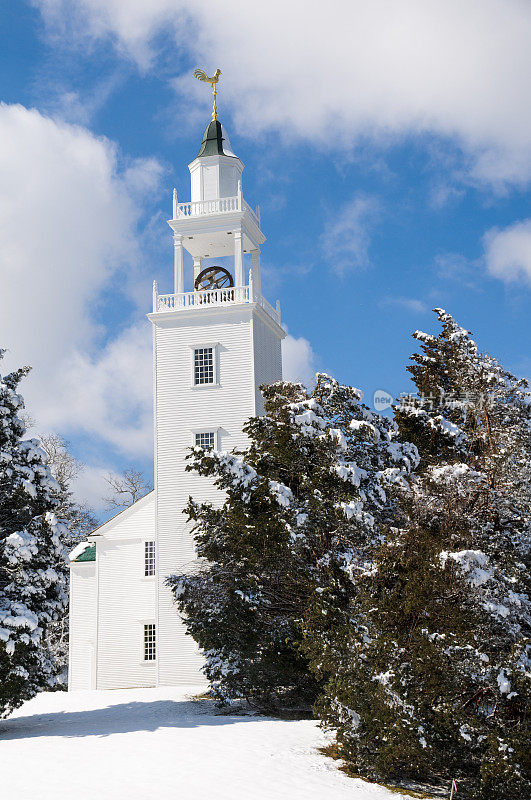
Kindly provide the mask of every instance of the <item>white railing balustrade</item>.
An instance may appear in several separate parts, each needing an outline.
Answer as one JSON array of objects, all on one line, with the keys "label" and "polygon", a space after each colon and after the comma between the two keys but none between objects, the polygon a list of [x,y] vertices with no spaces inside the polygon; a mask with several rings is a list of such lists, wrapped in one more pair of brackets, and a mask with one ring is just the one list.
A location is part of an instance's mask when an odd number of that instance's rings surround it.
[{"label": "white railing balustrade", "polygon": [[238,211],[247,211],[257,226],[259,227],[259,220],[256,214],[241,195],[210,200],[179,203],[174,203],[174,218],[193,217],[215,214],[220,214]]},{"label": "white railing balustrade", "polygon": [[257,304],[261,306],[279,325],[280,323],[280,309],[278,301],[276,310],[264,297],[260,295],[256,299]]},{"label": "white railing balustrade", "polygon": [[220,198],[218,199],[180,203],[176,205],[176,218],[207,215],[217,213],[224,213],[241,210],[239,206],[239,196],[234,197]]},{"label": "white railing balustrade", "polygon": [[250,303],[254,302],[261,307],[280,325],[280,308],[275,309],[261,295],[253,298],[252,283],[248,286],[213,289],[208,291],[198,291],[159,295],[155,284],[153,295],[153,312],[177,311],[217,306],[222,306],[233,303]]},{"label": "white railing balustrade", "polygon": [[200,307],[205,306],[215,306],[224,305],[228,303],[245,303],[250,301],[250,291],[248,286],[241,287],[223,288],[205,291],[198,291],[164,295],[158,295],[157,311],[175,310]]},{"label": "white railing balustrade", "polygon": [[260,228],[260,220],[256,213],[253,210],[246,201],[242,198],[242,201],[243,207],[249,214],[257,226],[258,227]]}]

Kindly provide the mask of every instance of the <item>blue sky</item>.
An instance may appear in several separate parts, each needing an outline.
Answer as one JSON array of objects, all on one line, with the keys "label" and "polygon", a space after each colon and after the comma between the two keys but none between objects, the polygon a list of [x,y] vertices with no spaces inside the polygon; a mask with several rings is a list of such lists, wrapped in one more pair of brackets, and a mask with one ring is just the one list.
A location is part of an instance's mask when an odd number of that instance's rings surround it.
[{"label": "blue sky", "polygon": [[442,305],[475,334],[476,341],[518,374],[529,375],[531,236],[528,189],[531,172],[531,116],[529,99],[531,8],[520,0],[441,2],[329,2],[325,11],[312,2],[245,4],[231,0],[217,7],[203,0],[38,0],[16,3],[0,1],[0,54],[0,198],[0,345],[8,348],[7,367],[29,362],[34,370],[22,388],[38,431],[62,432],[87,467],[77,492],[97,506],[104,472],[132,465],[151,472],[151,389],[149,311],[153,278],[162,291],[171,291],[172,247],[169,218],[173,185],[183,201],[189,198],[188,164],[196,154],[209,114],[209,88],[193,79],[193,67],[224,70],[218,97],[220,116],[244,165],[244,196],[253,205],[260,203],[267,242],[262,249],[263,291],[273,304],[278,296],[290,335],[286,356],[286,376],[307,379],[318,368],[362,389],[370,405],[376,388],[396,395],[409,389],[406,367],[414,329],[436,330],[431,308]]}]

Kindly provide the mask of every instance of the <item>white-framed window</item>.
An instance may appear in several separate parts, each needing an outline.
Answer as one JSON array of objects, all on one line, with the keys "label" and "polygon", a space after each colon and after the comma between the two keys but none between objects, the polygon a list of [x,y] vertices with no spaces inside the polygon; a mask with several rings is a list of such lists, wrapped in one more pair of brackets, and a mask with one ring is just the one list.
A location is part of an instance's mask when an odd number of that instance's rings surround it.
[{"label": "white-framed window", "polygon": [[216,431],[201,431],[194,434],[195,441],[194,443],[196,447],[200,447],[206,450],[211,450],[216,449]]},{"label": "white-framed window", "polygon": [[152,661],[156,660],[156,628],[155,623],[145,623],[143,627],[143,655],[144,661]]},{"label": "white-framed window", "polygon": [[193,379],[194,386],[206,385],[215,383],[215,350],[213,346],[207,346],[194,348]]},{"label": "white-framed window", "polygon": [[219,355],[219,342],[199,342],[198,344],[189,344],[191,355],[191,382],[192,388],[198,389],[211,387],[219,385],[219,369],[218,365]]},{"label": "white-framed window", "polygon": [[144,541],[144,577],[150,577],[155,575],[155,541]]}]

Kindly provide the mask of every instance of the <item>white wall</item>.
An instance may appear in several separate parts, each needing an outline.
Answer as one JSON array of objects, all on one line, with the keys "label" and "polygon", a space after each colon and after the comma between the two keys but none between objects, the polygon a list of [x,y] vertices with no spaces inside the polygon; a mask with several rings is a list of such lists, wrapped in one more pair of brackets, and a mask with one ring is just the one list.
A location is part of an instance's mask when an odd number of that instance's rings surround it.
[{"label": "white wall", "polygon": [[98,626],[97,689],[151,686],[156,685],[156,663],[143,660],[143,625],[156,620],[156,577],[144,577],[144,541],[155,541],[155,498],[153,492],[109,522],[95,539],[97,546],[98,580],[99,585]]},{"label": "white wall", "polygon": [[70,612],[69,617],[70,631],[69,638],[70,644],[69,667],[69,690],[95,689],[96,663],[96,620],[97,596],[96,562],[72,562],[70,572]]},{"label": "white wall", "polygon": [[253,320],[253,345],[255,364],[255,390],[256,414],[260,416],[264,412],[262,395],[259,389],[260,385],[272,383],[282,379],[282,368],[281,339],[275,326],[274,328],[256,314]]},{"label": "white wall", "polygon": [[219,155],[211,155],[196,159],[190,164],[191,180],[191,201],[212,200],[227,197],[236,197],[238,188],[238,183],[241,178],[243,167],[242,163],[238,158]]}]

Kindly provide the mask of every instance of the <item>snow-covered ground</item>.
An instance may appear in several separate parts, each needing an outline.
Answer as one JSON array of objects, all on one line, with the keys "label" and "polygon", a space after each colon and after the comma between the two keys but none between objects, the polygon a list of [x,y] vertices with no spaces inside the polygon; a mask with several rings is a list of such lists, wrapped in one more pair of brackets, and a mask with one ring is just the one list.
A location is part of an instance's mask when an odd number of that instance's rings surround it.
[{"label": "snow-covered ground", "polygon": [[9,718],[0,722],[0,780],[2,797],[18,800],[56,800],[61,797],[80,800],[144,800],[159,797],[181,798],[185,800],[372,800],[399,800],[402,796],[372,784],[349,778],[337,769],[335,762],[321,755],[316,749],[325,743],[325,738],[314,721],[283,721],[257,716],[220,715],[210,701],[192,699],[198,690],[189,687],[130,690],[43,693],[27,703]]}]

